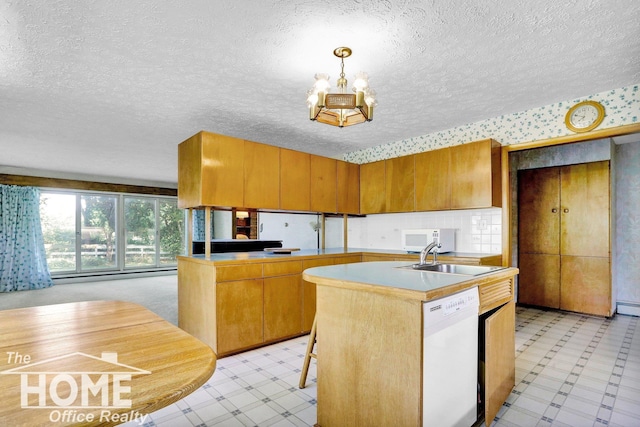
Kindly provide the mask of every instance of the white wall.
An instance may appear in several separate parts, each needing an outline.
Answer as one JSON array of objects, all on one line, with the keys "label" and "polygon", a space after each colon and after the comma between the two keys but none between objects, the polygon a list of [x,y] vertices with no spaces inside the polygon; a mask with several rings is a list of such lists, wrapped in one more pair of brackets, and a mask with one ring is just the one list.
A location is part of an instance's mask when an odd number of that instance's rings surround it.
[{"label": "white wall", "polygon": [[318,234],[314,230],[311,225],[317,223],[319,217],[315,214],[272,213],[266,213],[260,212],[258,218],[259,227],[258,230],[259,239],[268,240],[282,240],[284,248],[318,249],[317,238]]},{"label": "white wall", "polygon": [[638,137],[639,141],[615,146],[615,158],[616,164],[615,175],[617,196],[615,200],[616,227],[614,231],[616,236],[614,243],[614,281],[617,287],[618,313],[640,316],[640,209],[640,134]]}]

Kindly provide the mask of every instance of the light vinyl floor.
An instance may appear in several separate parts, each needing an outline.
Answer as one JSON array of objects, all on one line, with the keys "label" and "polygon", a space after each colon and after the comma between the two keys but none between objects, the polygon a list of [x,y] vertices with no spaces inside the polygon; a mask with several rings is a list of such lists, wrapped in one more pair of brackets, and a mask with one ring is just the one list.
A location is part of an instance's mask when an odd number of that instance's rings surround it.
[{"label": "light vinyl floor", "polygon": [[[638,329],[638,317],[617,315],[613,320],[559,311],[517,307],[516,314],[516,385],[492,426],[503,427],[591,426],[640,427],[640,333]],[[302,337],[218,360],[216,372],[205,385],[182,400],[150,415],[145,427],[262,426],[312,426],[316,421],[316,362],[312,360],[306,388],[297,387],[308,337]],[[433,426],[441,427],[434,419]],[[130,422],[127,427],[137,425]]]}]

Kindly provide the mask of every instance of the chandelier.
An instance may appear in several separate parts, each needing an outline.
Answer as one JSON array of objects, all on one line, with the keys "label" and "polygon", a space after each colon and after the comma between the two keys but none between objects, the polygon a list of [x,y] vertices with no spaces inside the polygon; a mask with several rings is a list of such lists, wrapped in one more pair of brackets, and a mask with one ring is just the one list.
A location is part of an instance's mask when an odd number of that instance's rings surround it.
[{"label": "chandelier", "polygon": [[338,47],[333,52],[335,56],[341,59],[341,70],[340,77],[337,81],[337,93],[328,93],[331,87],[328,74],[315,74],[316,80],[311,90],[308,91],[307,104],[310,111],[310,119],[318,122],[340,127],[349,126],[372,120],[374,106],[378,104],[375,99],[375,91],[369,87],[367,72],[360,72],[356,74],[352,89],[353,93],[347,93],[347,82],[344,71],[344,59],[352,55],[352,50],[347,47]]}]

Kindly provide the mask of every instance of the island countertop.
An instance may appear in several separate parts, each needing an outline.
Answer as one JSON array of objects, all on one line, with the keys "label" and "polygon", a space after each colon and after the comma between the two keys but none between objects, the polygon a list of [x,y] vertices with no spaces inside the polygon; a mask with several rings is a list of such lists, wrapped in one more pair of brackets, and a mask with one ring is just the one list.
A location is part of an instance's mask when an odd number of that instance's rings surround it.
[{"label": "island countertop", "polygon": [[424,301],[440,298],[490,281],[511,278],[519,271],[515,268],[505,268],[477,276],[421,271],[403,267],[411,266],[411,262],[380,261],[382,262],[368,262],[336,265],[306,269],[303,273],[304,280],[322,285],[362,290]]},{"label": "island countertop", "polygon": [[[328,248],[324,249],[309,249],[295,250],[290,253],[276,254],[264,251],[211,253],[208,258],[201,254],[186,256],[178,256],[179,259],[183,259],[201,263],[214,264],[220,264],[244,262],[247,263],[312,258],[324,256],[359,255],[359,254],[382,255],[418,258],[418,254],[400,250],[386,249],[362,248]],[[441,261],[467,259],[472,260],[493,260],[501,255],[498,254],[457,252],[448,252],[437,255]],[[279,248],[278,249],[284,250],[287,248]]]}]

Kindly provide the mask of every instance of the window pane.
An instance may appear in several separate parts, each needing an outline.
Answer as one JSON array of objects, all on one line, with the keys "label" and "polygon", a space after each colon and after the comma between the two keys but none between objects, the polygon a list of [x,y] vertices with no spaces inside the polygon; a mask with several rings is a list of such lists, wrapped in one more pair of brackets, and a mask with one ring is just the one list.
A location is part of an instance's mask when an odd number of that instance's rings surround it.
[{"label": "window pane", "polygon": [[81,200],[81,270],[109,269],[117,267],[116,215],[117,209],[117,198],[113,196],[82,195]]},{"label": "window pane", "polygon": [[76,271],[76,196],[73,194],[61,194],[41,192],[40,201],[40,211],[42,228],[45,245],[46,256],[48,265],[51,272]]},{"label": "window pane", "polygon": [[184,210],[177,208],[177,201],[173,200],[159,200],[159,207],[160,211],[159,216],[160,220],[159,229],[160,251],[160,265],[177,265],[177,255],[184,255],[184,240],[185,236],[184,225]]},{"label": "window pane", "polygon": [[125,267],[156,266],[155,228],[155,203],[153,199],[127,197],[125,200],[125,207],[124,211],[125,221],[126,245],[125,256]]}]

